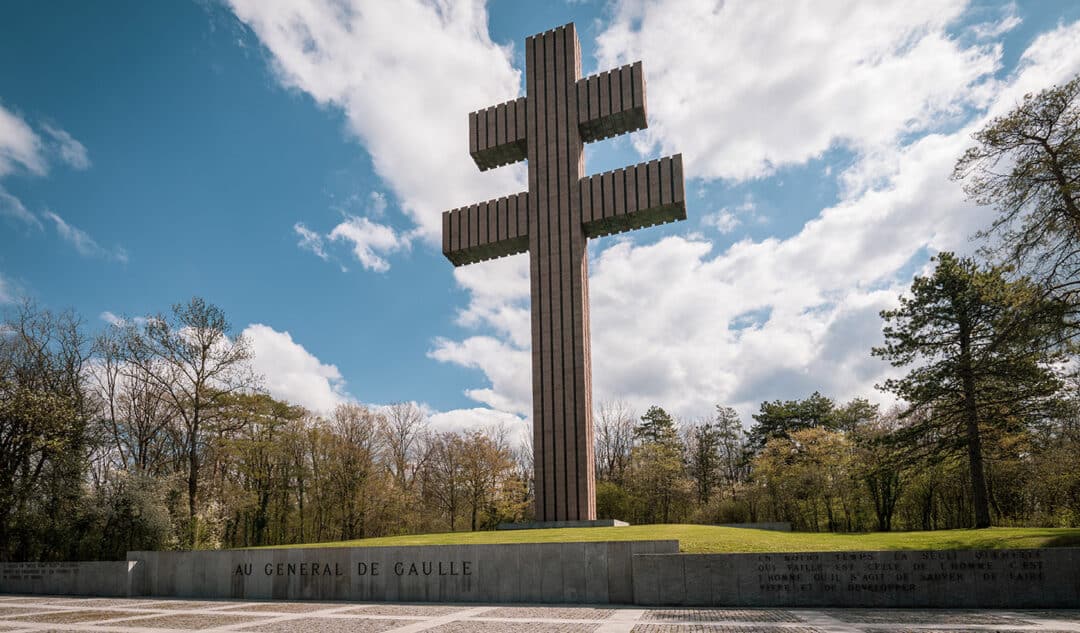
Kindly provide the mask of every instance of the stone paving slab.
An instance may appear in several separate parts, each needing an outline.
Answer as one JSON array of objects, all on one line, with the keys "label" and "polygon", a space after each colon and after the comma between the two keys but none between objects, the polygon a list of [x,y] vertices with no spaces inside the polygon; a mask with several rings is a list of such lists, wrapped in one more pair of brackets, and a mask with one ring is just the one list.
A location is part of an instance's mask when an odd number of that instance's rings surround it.
[{"label": "stone paving slab", "polygon": [[613,609],[582,607],[538,606],[524,606],[520,607],[499,607],[483,613],[483,619],[560,619],[583,620],[597,620],[609,618],[616,611]]},{"label": "stone paving slab", "polygon": [[432,617],[443,616],[469,608],[463,605],[444,605],[388,604],[384,603],[370,605],[348,610],[343,613],[365,616],[369,615],[392,616],[417,616]]},{"label": "stone paving slab", "polygon": [[637,624],[630,633],[825,633],[820,629],[816,629],[812,627],[768,627],[755,627],[755,625],[735,624],[710,624],[695,622],[686,624]]},{"label": "stone paving slab", "polygon": [[268,619],[248,616],[208,613],[184,614],[168,614],[111,622],[110,626],[140,627],[197,630],[220,627],[238,624],[257,624]]},{"label": "stone paving slab", "polygon": [[170,610],[194,610],[223,609],[246,604],[254,604],[234,601],[205,601],[183,600],[160,600],[160,599],[140,605],[144,608]]},{"label": "stone paving slab", "polygon": [[846,609],[842,610],[827,610],[825,614],[845,622],[858,623],[943,624],[972,625],[997,624],[1028,625],[1032,623],[1007,615],[994,614],[983,611],[961,610],[926,610],[904,609]]},{"label": "stone paving slab", "polygon": [[41,613],[34,615],[26,615],[18,616],[12,619],[19,621],[56,624],[90,622],[98,622],[111,619],[142,615],[138,612],[127,612],[111,610],[89,610],[74,609],[70,610],[56,611],[46,613]]},{"label": "stone paving slab", "polygon": [[[889,629],[889,633],[986,633],[987,629],[949,629],[933,627],[921,627],[917,629]],[[1035,630],[1041,633],[1075,633],[1067,630],[1058,631],[1051,629],[1045,629],[1040,627],[1037,629],[989,629],[997,633],[1030,633]]]},{"label": "stone paving slab", "polygon": [[339,609],[348,605],[344,603],[321,603],[299,602],[258,602],[254,603],[242,603],[230,605],[220,610],[223,614],[235,611],[267,613],[265,614],[278,613],[286,614],[303,613],[308,613],[330,609]]},{"label": "stone paving slab", "polygon": [[14,606],[0,605],[0,619],[5,619],[14,617],[19,615],[23,615],[33,613],[40,613],[47,610],[47,607],[19,606]]},{"label": "stone paving slab", "polygon": [[434,633],[591,633],[599,629],[599,624],[562,623],[540,622],[502,622],[480,621],[459,621],[443,624],[428,630]]},{"label": "stone paving slab", "polygon": [[246,627],[241,630],[262,633],[291,633],[295,631],[301,631],[305,633],[381,633],[419,622],[418,620],[403,620],[387,619],[383,620],[350,618],[324,618],[312,617],[299,620],[289,620],[271,623],[253,627]]},{"label": "stone paving slab", "polygon": [[729,609],[696,608],[698,609],[655,609],[647,611],[641,619],[645,621],[680,622],[692,622],[713,621],[724,622],[729,621],[752,622],[802,622],[793,612],[779,610]]}]

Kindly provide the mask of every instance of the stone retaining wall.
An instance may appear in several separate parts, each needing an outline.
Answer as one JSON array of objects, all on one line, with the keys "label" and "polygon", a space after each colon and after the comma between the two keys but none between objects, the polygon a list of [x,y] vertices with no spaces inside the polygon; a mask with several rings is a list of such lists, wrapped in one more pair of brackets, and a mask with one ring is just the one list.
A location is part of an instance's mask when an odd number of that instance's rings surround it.
[{"label": "stone retaining wall", "polygon": [[128,559],[137,563],[131,582],[132,595],[214,598],[398,601],[566,603],[632,603],[634,595],[632,565],[634,554],[678,552],[678,541],[655,541],[343,548],[266,549],[192,552],[129,552]]},{"label": "stone retaining wall", "polygon": [[1080,606],[1080,548],[1051,548],[1047,549],[793,553],[785,554],[702,554],[640,555],[633,557],[635,603],[643,605],[832,607],[1073,608]]},{"label": "stone retaining wall", "polygon": [[115,597],[128,595],[129,562],[123,561],[96,562],[64,562],[48,563],[26,562],[0,563],[0,593],[75,595]]},{"label": "stone retaining wall", "polygon": [[1077,608],[1080,604],[1080,549],[847,552],[770,554],[678,554],[678,541],[655,541],[394,547],[268,549],[189,552],[129,552],[127,562],[0,563],[0,593],[257,599],[520,603],[578,603],[701,606],[1030,608]]}]

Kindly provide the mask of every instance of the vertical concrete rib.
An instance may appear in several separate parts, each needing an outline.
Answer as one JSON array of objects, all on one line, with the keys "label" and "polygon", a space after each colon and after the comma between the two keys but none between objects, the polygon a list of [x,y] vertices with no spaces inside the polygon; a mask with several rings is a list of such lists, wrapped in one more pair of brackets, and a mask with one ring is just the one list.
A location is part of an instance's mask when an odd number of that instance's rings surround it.
[{"label": "vertical concrete rib", "polygon": [[535,513],[539,521],[546,516],[545,499],[549,496],[545,463],[546,454],[543,400],[542,348],[539,309],[541,302],[539,264],[539,235],[534,218],[539,214],[538,208],[540,195],[538,173],[539,167],[537,119],[539,92],[536,49],[540,35],[526,38],[526,90],[530,101],[526,118],[527,169],[530,195],[527,200],[526,219],[532,227],[529,233],[531,300],[533,304],[531,312],[533,423]]},{"label": "vertical concrete rib", "polygon": [[564,251],[560,255],[562,291],[563,345],[561,352],[564,381],[564,441],[567,447],[567,487],[568,493],[566,514],[568,519],[578,516],[579,476],[576,404],[579,396],[574,365],[578,335],[576,321],[574,292],[578,284],[574,283],[575,272],[573,263],[575,258],[574,233],[580,229],[580,222],[573,226],[571,187],[580,179],[577,175],[576,124],[571,117],[572,93],[576,93],[571,36],[575,35],[573,25],[564,26],[559,35],[560,78],[558,108],[564,161],[559,170],[561,241]]},{"label": "vertical concrete rib", "polygon": [[[575,483],[578,490],[578,506],[573,518],[579,520],[595,519],[595,495],[592,480],[594,465],[592,458],[592,438],[591,397],[588,382],[588,357],[586,349],[588,343],[587,242],[581,220],[581,208],[572,208],[571,218],[573,255],[570,272],[575,283],[574,294],[574,333],[577,338],[574,343],[574,378],[576,390],[574,413],[576,436],[577,477]],[[584,154],[579,128],[575,125],[571,133],[571,144],[575,153],[571,161],[571,180],[575,191],[580,188],[584,172]],[[581,50],[575,27],[571,26],[572,66],[573,75],[570,79],[575,86],[581,75]],[[572,98],[574,111],[578,109],[575,93]],[[580,200],[580,196],[573,196],[572,200]]]}]

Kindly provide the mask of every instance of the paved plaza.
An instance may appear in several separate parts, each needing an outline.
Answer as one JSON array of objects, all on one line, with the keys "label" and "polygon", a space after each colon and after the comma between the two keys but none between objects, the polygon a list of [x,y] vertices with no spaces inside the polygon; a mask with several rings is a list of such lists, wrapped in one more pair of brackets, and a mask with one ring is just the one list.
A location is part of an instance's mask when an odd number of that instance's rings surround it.
[{"label": "paved plaza", "polygon": [[1008,611],[857,609],[725,609],[703,608],[652,609],[621,607],[447,604],[348,603],[161,600],[152,598],[119,599],[0,595],[0,633],[39,633],[47,631],[71,631],[133,633],[207,631],[336,633],[341,632],[376,633],[428,631],[443,633],[618,633],[829,633],[959,633],[1027,631],[1054,631],[1080,633],[1080,610],[1030,610]]}]

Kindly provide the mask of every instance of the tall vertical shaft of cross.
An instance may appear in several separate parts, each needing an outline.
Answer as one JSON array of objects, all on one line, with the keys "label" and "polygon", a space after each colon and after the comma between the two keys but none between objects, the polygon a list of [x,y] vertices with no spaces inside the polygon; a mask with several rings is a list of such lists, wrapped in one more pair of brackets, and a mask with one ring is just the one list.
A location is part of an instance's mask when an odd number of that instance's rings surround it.
[{"label": "tall vertical shaft of cross", "polygon": [[591,366],[586,239],[686,218],[681,154],[585,178],[583,143],[646,128],[645,83],[640,62],[581,79],[581,52],[573,23],[526,39],[526,96],[469,114],[470,152],[481,171],[527,158],[529,191],[443,212],[443,253],[456,266],[528,251],[530,256],[535,508],[536,519],[543,522],[592,520],[596,518],[591,382]]}]

